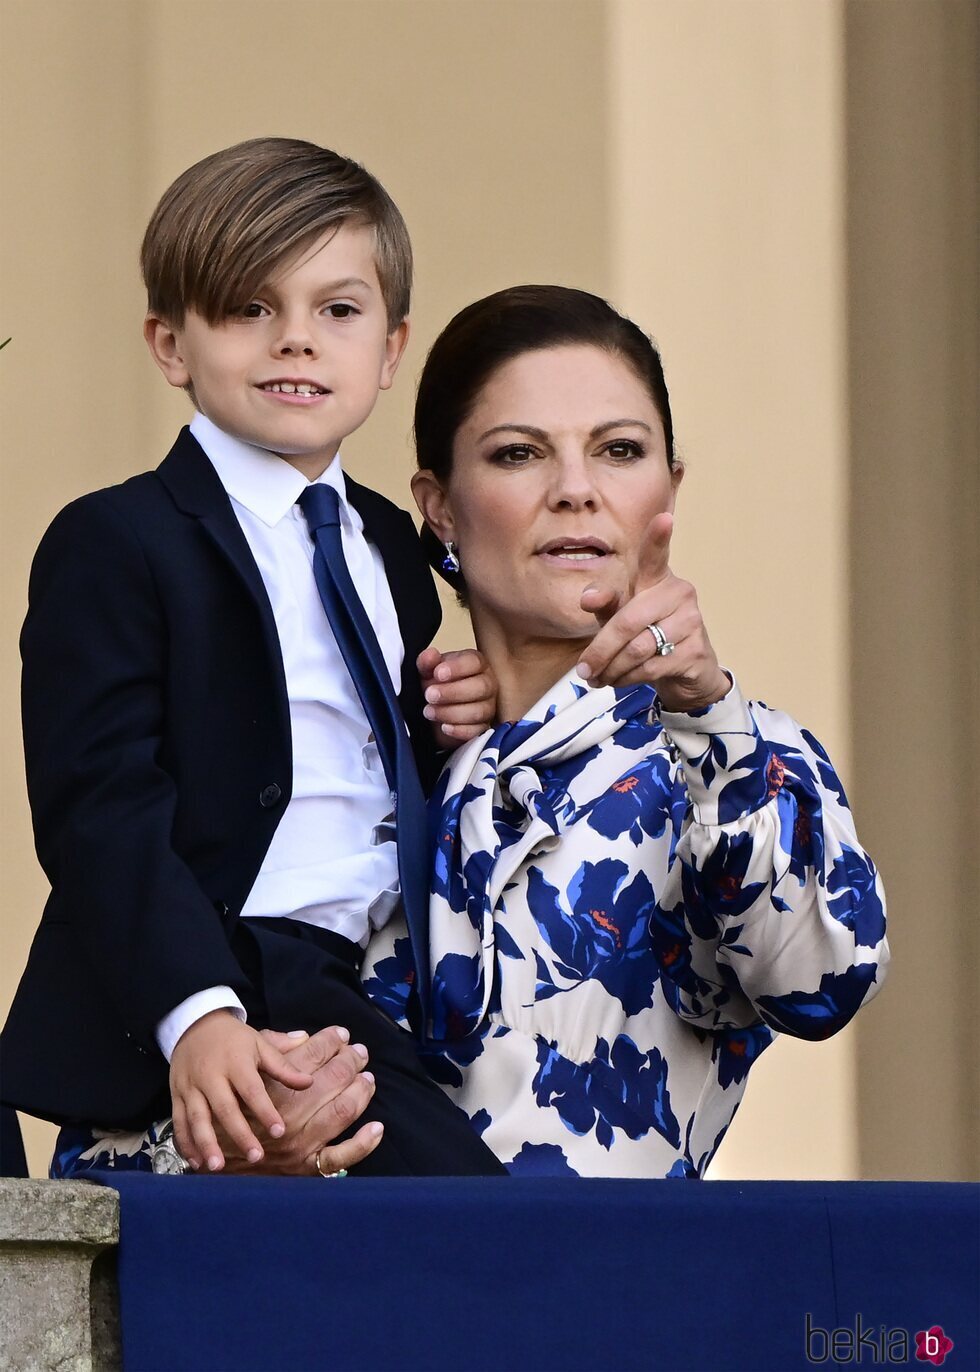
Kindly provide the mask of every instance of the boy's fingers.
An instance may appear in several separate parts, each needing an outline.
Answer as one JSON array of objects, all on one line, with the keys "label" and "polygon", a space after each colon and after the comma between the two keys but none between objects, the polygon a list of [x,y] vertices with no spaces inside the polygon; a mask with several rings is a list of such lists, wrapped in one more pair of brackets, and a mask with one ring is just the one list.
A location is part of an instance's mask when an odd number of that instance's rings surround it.
[{"label": "boy's fingers", "polygon": [[383,1137],[383,1125],[379,1122],[368,1122],[351,1139],[335,1144],[328,1144],[319,1149],[317,1154],[320,1170],[327,1175],[345,1169],[350,1169],[374,1151]]},{"label": "boy's fingers", "polygon": [[[240,1089],[243,1102],[247,1094],[253,1098],[248,1101],[249,1108],[253,1109],[252,1100],[258,1104],[258,1096],[252,1092],[251,1084],[241,1088],[236,1085],[236,1091],[229,1088],[214,1093],[210,1101],[212,1121],[219,1123],[232,1149],[252,1164],[262,1159],[264,1150],[251,1125],[244,1115],[236,1092]],[[256,1076],[260,1090],[265,1090],[261,1086],[261,1080]],[[207,1166],[212,1170],[210,1159],[208,1154]],[[257,1119],[259,1114],[257,1108],[255,1112]]]},{"label": "boy's fingers", "polygon": [[434,670],[435,679],[440,682],[459,681],[467,677],[480,675],[485,672],[487,664],[481,653],[474,649],[464,649],[450,652],[442,655],[442,660]]},{"label": "boy's fingers", "polygon": [[[247,1109],[251,1118],[256,1122],[273,1138],[281,1138],[285,1132],[285,1125],[281,1115],[273,1103],[261,1077],[256,1073],[253,1077],[236,1085],[236,1091],[242,1103]],[[259,1160],[249,1157],[250,1162]]]},{"label": "boy's fingers", "polygon": [[194,1171],[198,1170],[201,1165],[201,1159],[193,1143],[186,1119],[186,1113],[182,1099],[178,1096],[172,1100],[172,1115],[175,1145],[181,1156],[185,1158]]},{"label": "boy's fingers", "polygon": [[494,717],[494,711],[489,702],[481,700],[470,704],[426,706],[426,717],[432,719],[439,725],[474,725],[481,724],[485,728]]},{"label": "boy's fingers", "polygon": [[440,650],[430,645],[416,658],[416,669],[423,678],[431,676],[435,669],[441,663],[443,655]]},{"label": "boy's fingers", "polygon": [[440,723],[440,727],[444,733],[453,740],[455,744],[465,743],[487,732],[489,721],[485,720],[476,724],[452,724]]},{"label": "boy's fingers", "polygon": [[495,684],[487,673],[479,673],[450,681],[430,684],[425,691],[425,699],[428,704],[441,706],[447,704],[455,705],[479,701],[490,701],[496,698]]},{"label": "boy's fingers", "polygon": [[[186,1115],[187,1127],[191,1137],[192,1148],[202,1160],[203,1166],[209,1171],[218,1171],[224,1165],[224,1156],[218,1143],[212,1124],[212,1112],[207,1099],[199,1092],[192,1092],[186,1101]],[[227,1129],[227,1133],[233,1137],[232,1129]]]},{"label": "boy's fingers", "polygon": [[312,1083],[312,1075],[300,1069],[273,1046],[264,1040],[259,1040],[258,1065],[265,1074],[294,1090],[306,1090]]}]

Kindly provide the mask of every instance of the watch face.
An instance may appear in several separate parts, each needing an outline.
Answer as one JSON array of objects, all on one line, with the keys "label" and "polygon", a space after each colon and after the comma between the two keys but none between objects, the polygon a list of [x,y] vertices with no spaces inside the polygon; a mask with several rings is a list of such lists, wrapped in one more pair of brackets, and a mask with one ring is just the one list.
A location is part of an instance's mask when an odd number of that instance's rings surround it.
[{"label": "watch face", "polygon": [[183,1158],[179,1155],[171,1139],[168,1138],[155,1146],[152,1153],[152,1169],[155,1174],[183,1175],[187,1170],[187,1165]]}]

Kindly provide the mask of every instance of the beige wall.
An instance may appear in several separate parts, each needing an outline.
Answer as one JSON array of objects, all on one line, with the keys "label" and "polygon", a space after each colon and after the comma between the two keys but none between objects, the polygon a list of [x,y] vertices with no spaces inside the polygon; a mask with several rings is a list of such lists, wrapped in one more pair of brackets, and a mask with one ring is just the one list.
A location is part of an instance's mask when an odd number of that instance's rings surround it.
[{"label": "beige wall", "polygon": [[851,617],[855,797],[867,819],[867,840],[889,876],[894,966],[889,995],[871,1007],[858,1078],[865,1123],[860,1142],[862,1170],[874,1176],[976,1178],[980,1173],[980,858],[980,464],[978,460],[978,93],[980,8],[969,0],[907,1],[894,10],[854,3],[847,9],[848,227],[852,588]]},{"label": "beige wall", "polygon": [[[612,8],[613,187],[615,295],[656,333],[663,347],[680,446],[688,465],[680,500],[673,562],[696,585],[716,650],[747,691],[789,711],[821,738],[845,776],[849,774],[846,475],[846,385],[844,352],[842,29],[840,7],[805,0],[665,3],[619,0]],[[711,1172],[715,1177],[856,1176],[854,1030],[824,1045],[783,1040],[759,1062],[736,1122]]]},{"label": "beige wall", "polygon": [[[3,533],[6,561],[0,630],[5,876],[0,1011],[12,993],[45,891],[31,853],[16,726],[16,641],[31,550],[55,509],[77,493],[157,462],[185,414],[183,398],[167,391],[142,353],[136,253],[143,223],[160,191],[183,167],[216,147],[264,132],[308,137],[358,156],[380,176],[407,215],[419,262],[413,343],[398,385],[345,451],[353,471],[405,502],[412,383],[435,331],[465,301],[514,281],[564,281],[608,294],[659,337],[687,467],[676,546],[677,565],[697,583],[717,647],[751,691],[794,712],[824,740],[855,783],[862,829],[874,815],[881,844],[896,842],[866,741],[874,728],[855,696],[852,657],[853,544],[863,526],[852,517],[854,442],[851,420],[848,168],[861,151],[874,162],[875,144],[853,132],[848,9],[838,0],[294,0],[287,8],[256,0],[0,0],[0,269],[3,273],[0,336],[14,335],[0,359],[3,406]],[[896,1038],[920,1071],[955,1038],[938,1007],[925,1040],[905,1032],[901,991],[887,1014],[821,1048],[781,1042],[760,1064],[715,1175],[834,1176],[877,1174],[888,1156],[866,1131],[897,1128],[896,1116],[869,1109],[858,1063],[887,1055]],[[906,1162],[911,1174],[936,1175],[935,1150],[918,1137]],[[871,27],[914,0],[862,0]],[[956,1058],[948,1072],[953,1112],[965,1064]],[[461,643],[467,627],[452,613],[442,642]],[[966,918],[957,886],[948,923],[954,936]],[[888,396],[891,374],[873,350],[870,365]],[[941,1174],[961,1174],[965,1152],[944,1155]],[[31,1155],[39,1168],[48,1136],[34,1129]],[[877,79],[897,99],[903,95],[882,67]],[[894,769],[906,781],[912,769],[899,753]],[[884,147],[893,137],[886,121],[874,133]]]}]

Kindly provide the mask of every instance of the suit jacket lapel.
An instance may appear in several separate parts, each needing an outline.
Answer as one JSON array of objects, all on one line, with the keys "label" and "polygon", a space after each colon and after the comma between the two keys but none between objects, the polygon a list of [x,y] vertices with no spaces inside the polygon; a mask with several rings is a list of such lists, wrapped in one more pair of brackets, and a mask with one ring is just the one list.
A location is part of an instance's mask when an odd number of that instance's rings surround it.
[{"label": "suit jacket lapel", "polygon": [[287,739],[291,738],[286,682],[279,637],[270,601],[250,548],[217,473],[189,429],[185,427],[181,431],[171,451],[157,470],[157,474],[182,512],[199,520],[203,530],[238,575],[256,608],[261,626],[263,643],[274,666],[280,689],[277,693],[278,723],[285,731]]}]

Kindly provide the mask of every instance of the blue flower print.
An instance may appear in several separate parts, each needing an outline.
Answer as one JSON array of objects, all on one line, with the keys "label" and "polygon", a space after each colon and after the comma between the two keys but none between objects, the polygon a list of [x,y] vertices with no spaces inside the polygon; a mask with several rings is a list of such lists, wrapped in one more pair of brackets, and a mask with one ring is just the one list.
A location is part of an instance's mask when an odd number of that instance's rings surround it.
[{"label": "blue flower print", "polygon": [[734,1083],[740,1083],[745,1080],[752,1065],[764,1050],[773,1040],[773,1032],[764,1024],[760,1023],[749,1027],[722,1031],[712,1036],[712,1061],[716,1065],[719,1084],[723,1089]]},{"label": "blue flower print", "polygon": [[822,785],[830,794],[835,795],[842,808],[849,809],[848,801],[842,783],[831,763],[828,755],[819,741],[806,728],[800,728],[801,735],[816,756],[818,771]]},{"label": "blue flower print", "polygon": [[857,1011],[876,978],[876,964],[870,962],[851,966],[840,974],[828,973],[821,977],[818,990],[814,992],[795,991],[779,996],[759,996],[754,1003],[772,1028],[809,1040],[821,1040],[829,1037],[845,1026]]},{"label": "blue flower print", "polygon": [[600,795],[581,808],[579,818],[588,816],[587,823],[605,838],[615,839],[627,833],[633,845],[640,845],[644,835],[657,839],[664,834],[670,819],[673,791],[670,760],[665,753],[654,753],[638,763],[634,769],[621,777]]},{"label": "blue flower print", "polygon": [[875,885],[876,870],[869,857],[845,845],[840,856],[835,861],[827,879],[828,906],[833,916],[853,932],[856,946],[874,948],[883,937],[885,930],[885,913]]},{"label": "blue flower print", "polygon": [[492,1117],[485,1108],[481,1108],[470,1118],[470,1122],[476,1133],[481,1137],[492,1122]]},{"label": "blue flower print", "polygon": [[655,907],[650,926],[653,950],[660,974],[663,989],[668,1001],[675,1013],[681,1012],[681,993],[690,998],[697,1014],[703,1009],[701,1002],[712,996],[713,986],[695,971],[692,961],[692,935],[685,921],[683,903],[672,910],[667,910],[658,903]]},{"label": "blue flower print", "polygon": [[619,1035],[611,1046],[599,1037],[593,1060],[579,1065],[561,1055],[553,1044],[540,1039],[537,1050],[538,1070],[531,1084],[539,1107],[554,1107],[568,1130],[580,1136],[594,1130],[597,1142],[608,1151],[614,1145],[614,1129],[620,1129],[631,1139],[643,1138],[652,1128],[676,1148],[680,1146],[680,1129],[671,1107],[667,1081],[667,1064],[656,1047],[644,1054],[627,1035]]},{"label": "blue flower print", "polygon": [[409,937],[395,939],[392,957],[379,960],[374,969],[375,975],[364,980],[363,987],[368,998],[395,1020],[401,1022],[406,1020],[408,1007],[415,986],[416,970]]},{"label": "blue flower print", "polygon": [[580,1175],[569,1164],[563,1151],[558,1145],[525,1143],[518,1154],[506,1165],[509,1173],[515,1176],[561,1176],[576,1177]]},{"label": "blue flower print", "polygon": [[[464,1085],[463,1069],[467,1068],[484,1052],[484,1037],[480,1034],[474,1034],[457,1042],[429,1043],[418,1047],[419,1056],[430,1078],[441,1086],[458,1089]],[[471,1121],[481,1134],[491,1120],[488,1114],[486,1120],[479,1124],[477,1116]],[[481,1110],[479,1116],[487,1113]]]},{"label": "blue flower print", "polygon": [[615,746],[633,749],[647,748],[662,732],[663,725],[653,712],[657,699],[655,689],[647,685],[637,685],[631,687],[615,688],[617,702],[612,712],[612,718],[621,724],[614,736]]},{"label": "blue flower print", "polygon": [[683,901],[689,925],[696,936],[708,940],[717,938],[724,918],[743,915],[766,889],[766,882],[744,883],[754,849],[753,837],[750,832],[742,831],[731,834],[723,832],[705,860],[703,868],[698,870],[696,858],[689,864],[685,862],[682,871]]},{"label": "blue flower print", "polygon": [[[776,799],[779,830],[779,846],[789,859],[787,874],[793,876],[801,886],[805,884],[811,871],[816,868],[822,868],[824,847],[820,811],[814,815],[809,807],[801,806],[795,794],[788,788],[781,788]],[[777,908],[788,908],[779,897],[773,897]]]},{"label": "blue flower print", "polygon": [[[790,785],[797,796],[805,798],[816,815],[820,813],[820,800],[809,763],[799,748],[762,738],[756,730],[752,752],[739,758],[735,766],[739,774],[724,785],[718,797],[718,823],[723,824],[732,822],[761,808],[776,797],[785,785]],[[710,749],[711,756],[723,767],[727,765],[727,754],[722,737],[714,735]],[[703,764],[700,773],[709,786]]]},{"label": "blue flower print", "polygon": [[[540,933],[555,955],[557,972],[574,983],[597,979],[611,995],[619,999],[628,1015],[651,1006],[657,968],[647,929],[655,902],[650,881],[642,871],[626,886],[627,864],[609,857],[597,863],[584,862],[576,871],[566,891],[571,913],[563,907],[558,889],[547,883],[538,867],[528,868],[528,906]],[[543,960],[538,957],[538,971],[544,990],[539,987],[538,1000],[559,993]]]},{"label": "blue flower print", "polygon": [[482,1017],[484,981],[482,959],[478,953],[472,956],[448,952],[440,958],[434,970],[432,980],[431,1010],[433,1037],[436,1042],[456,1042],[470,1036],[479,1025]]},{"label": "blue flower print", "polygon": [[730,1121],[722,1126],[710,1146],[696,1158],[692,1146],[692,1135],[697,1118],[696,1112],[689,1117],[685,1138],[683,1156],[673,1166],[669,1175],[680,1176],[690,1179],[699,1179],[703,1177],[710,1163],[721,1144],[729,1127]]},{"label": "blue flower print", "polygon": [[[475,854],[462,871],[458,852],[459,818],[462,806],[482,796],[481,788],[470,785],[453,797],[441,807],[431,809],[434,849],[432,889],[433,893],[444,898],[452,910],[458,912],[469,911],[472,904],[471,892],[475,890],[482,894],[493,859],[492,855],[484,851]],[[480,926],[471,913],[470,918],[476,928]],[[477,901],[477,910],[483,903]]]}]

